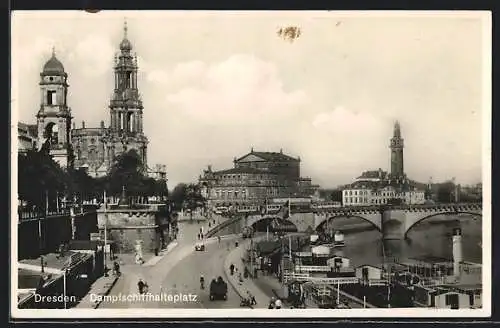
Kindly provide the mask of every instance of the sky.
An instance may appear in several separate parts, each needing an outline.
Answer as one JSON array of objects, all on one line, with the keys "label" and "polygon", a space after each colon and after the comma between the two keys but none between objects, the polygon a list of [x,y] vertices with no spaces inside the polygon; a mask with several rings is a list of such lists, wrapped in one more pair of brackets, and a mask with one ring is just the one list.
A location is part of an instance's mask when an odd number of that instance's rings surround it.
[{"label": "sky", "polygon": [[[390,153],[389,144],[395,120],[399,120],[405,144],[405,171],[410,178],[420,181],[442,181],[456,177],[457,182],[466,184],[481,182],[484,149],[488,146],[483,137],[490,109],[483,94],[491,86],[484,81],[485,46],[492,41],[484,36],[485,20],[479,13],[429,14],[409,14],[325,12],[126,12],[37,11],[33,12],[14,12],[12,18],[12,111],[14,120],[33,124],[40,104],[39,74],[54,48],[67,73],[70,86],[68,100],[77,126],[98,127],[101,120],[109,124],[109,103],[113,88],[113,59],[123,35],[123,23],[127,21],[129,38],[139,59],[138,87],[144,103],[144,129],[149,139],[148,164],[166,164],[170,188],[180,182],[195,181],[209,163],[216,170],[230,168],[234,157],[244,156],[252,147],[257,151],[280,151],[301,158],[301,173],[326,188],[349,183],[363,171],[380,168],[390,171]],[[277,32],[280,27],[300,27],[301,35],[292,41],[280,37]]]}]

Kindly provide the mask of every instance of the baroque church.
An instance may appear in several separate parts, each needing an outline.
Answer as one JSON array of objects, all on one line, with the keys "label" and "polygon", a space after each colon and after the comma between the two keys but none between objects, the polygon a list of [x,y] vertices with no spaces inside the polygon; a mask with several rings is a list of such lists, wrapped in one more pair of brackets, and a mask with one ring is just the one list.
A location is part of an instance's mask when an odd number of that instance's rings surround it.
[{"label": "baroque church", "polygon": [[86,127],[84,121],[79,128],[72,122],[73,116],[67,101],[68,87],[68,75],[63,65],[57,58],[54,50],[50,59],[46,62],[40,75],[41,106],[37,114],[36,132],[35,127],[20,123],[18,129],[20,145],[20,151],[26,147],[26,140],[30,140],[30,133],[34,142],[27,144],[36,147],[40,150],[48,151],[62,167],[72,167],[86,170],[90,176],[99,177],[107,174],[116,156],[130,150],[135,150],[144,164],[144,170],[152,177],[159,179],[166,179],[165,165],[156,165],[152,168],[147,167],[147,155],[148,141],[143,128],[143,112],[144,108],[138,88],[137,80],[138,70],[137,55],[132,53],[132,45],[127,36],[127,25],[125,21],[122,41],[119,45],[119,53],[115,55],[114,64],[114,89],[109,105],[110,121],[108,127],[102,120],[99,127],[92,128]]}]

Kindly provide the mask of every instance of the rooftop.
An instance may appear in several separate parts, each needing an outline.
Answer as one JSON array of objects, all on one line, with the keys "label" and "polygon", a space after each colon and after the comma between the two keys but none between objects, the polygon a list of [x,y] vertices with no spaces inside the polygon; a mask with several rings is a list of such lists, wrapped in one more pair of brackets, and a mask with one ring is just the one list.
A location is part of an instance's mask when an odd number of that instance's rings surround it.
[{"label": "rooftop", "polygon": [[238,168],[234,168],[213,172],[213,173],[218,175],[225,174],[273,174],[263,170],[261,170],[253,168],[244,167],[240,167]]},{"label": "rooftop", "polygon": [[64,68],[61,62],[57,59],[55,55],[54,49],[51,57],[45,64],[43,68],[43,73],[49,75],[60,75],[65,74]]},{"label": "rooftop", "polygon": [[40,272],[27,270],[23,269],[18,269],[18,288],[21,289],[37,288],[39,284],[40,280],[40,279],[43,275],[45,275]]},{"label": "rooftop", "polygon": [[301,159],[298,159],[282,153],[283,152],[257,152],[252,149],[253,150],[249,153],[235,160],[238,162],[242,161],[243,163],[246,156],[250,155],[254,155],[261,158],[266,161],[276,162],[285,161],[298,161]]},{"label": "rooftop", "polygon": [[387,172],[380,169],[379,170],[375,170],[367,171],[363,172],[357,179],[385,179],[387,176]]}]

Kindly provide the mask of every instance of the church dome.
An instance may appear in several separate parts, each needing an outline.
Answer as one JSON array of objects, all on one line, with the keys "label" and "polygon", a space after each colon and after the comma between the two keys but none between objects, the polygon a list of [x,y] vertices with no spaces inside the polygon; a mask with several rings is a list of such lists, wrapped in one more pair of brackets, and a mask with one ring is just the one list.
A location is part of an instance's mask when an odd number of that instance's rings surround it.
[{"label": "church dome", "polygon": [[60,74],[65,74],[64,67],[61,62],[57,59],[54,52],[53,52],[52,56],[45,64],[43,68],[43,73],[46,74],[56,74],[54,75]]},{"label": "church dome", "polygon": [[124,51],[128,51],[132,50],[132,45],[130,41],[125,37],[121,42],[120,45],[120,50]]}]

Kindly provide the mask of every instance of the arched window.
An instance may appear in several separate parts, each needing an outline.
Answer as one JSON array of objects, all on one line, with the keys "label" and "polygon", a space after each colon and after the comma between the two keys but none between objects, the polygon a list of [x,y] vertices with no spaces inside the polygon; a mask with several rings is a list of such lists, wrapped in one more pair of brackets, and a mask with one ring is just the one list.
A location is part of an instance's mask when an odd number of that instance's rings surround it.
[{"label": "arched window", "polygon": [[96,149],[92,147],[89,151],[89,160],[92,161],[96,161],[97,159],[97,153]]},{"label": "arched window", "polygon": [[57,124],[51,122],[47,124],[45,128],[45,137],[50,140],[51,144],[58,144],[58,128]]}]

